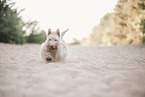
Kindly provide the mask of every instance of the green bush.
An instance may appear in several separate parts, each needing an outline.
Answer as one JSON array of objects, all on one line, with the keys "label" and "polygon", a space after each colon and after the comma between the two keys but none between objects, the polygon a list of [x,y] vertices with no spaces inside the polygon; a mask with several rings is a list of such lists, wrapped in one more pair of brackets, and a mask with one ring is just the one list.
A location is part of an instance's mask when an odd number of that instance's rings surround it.
[{"label": "green bush", "polygon": [[24,29],[23,31],[22,29],[23,25],[22,27],[22,22],[23,22],[20,16],[19,17],[19,12],[17,12],[17,9],[12,9],[11,6],[12,5],[14,4],[10,3],[12,4],[7,4],[7,1],[5,0],[0,0],[0,42],[9,43],[11,43],[22,44],[26,42],[25,39],[24,35],[25,33]]},{"label": "green bush", "polygon": [[32,33],[28,36],[26,38],[28,43],[36,43],[40,44],[44,42],[46,39],[46,35],[45,31],[41,31],[40,34],[36,34]]}]

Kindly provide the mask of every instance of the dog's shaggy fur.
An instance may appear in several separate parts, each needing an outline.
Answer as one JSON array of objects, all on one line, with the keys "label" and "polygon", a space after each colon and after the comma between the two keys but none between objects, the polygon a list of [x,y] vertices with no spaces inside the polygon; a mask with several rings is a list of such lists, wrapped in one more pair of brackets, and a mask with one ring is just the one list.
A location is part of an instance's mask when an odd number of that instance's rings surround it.
[{"label": "dog's shaggy fur", "polygon": [[67,54],[67,50],[64,40],[62,38],[64,34],[68,31],[68,29],[63,32],[62,31],[61,35],[59,29],[56,30],[56,32],[51,31],[51,29],[49,29],[47,34],[45,35],[47,35],[47,39],[41,46],[41,56],[44,61],[48,62],[52,62],[61,61],[65,59]]}]

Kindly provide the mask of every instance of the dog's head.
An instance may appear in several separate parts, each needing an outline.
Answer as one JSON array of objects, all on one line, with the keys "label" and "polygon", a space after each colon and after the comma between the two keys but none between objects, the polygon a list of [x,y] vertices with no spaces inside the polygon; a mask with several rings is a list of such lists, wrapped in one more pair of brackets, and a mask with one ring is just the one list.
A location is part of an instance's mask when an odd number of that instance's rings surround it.
[{"label": "dog's head", "polygon": [[49,29],[47,34],[47,38],[48,48],[52,51],[53,51],[57,50],[59,42],[60,42],[60,32],[58,28],[55,32],[51,31],[51,29]]}]

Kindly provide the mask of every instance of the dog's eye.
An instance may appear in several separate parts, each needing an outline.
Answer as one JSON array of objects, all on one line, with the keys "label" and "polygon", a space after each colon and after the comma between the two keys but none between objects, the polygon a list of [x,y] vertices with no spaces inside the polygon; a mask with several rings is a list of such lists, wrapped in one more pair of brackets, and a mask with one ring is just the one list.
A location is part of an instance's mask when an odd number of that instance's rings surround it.
[{"label": "dog's eye", "polygon": [[51,39],[48,40],[51,41]]},{"label": "dog's eye", "polygon": [[57,41],[56,38],[55,41]]}]

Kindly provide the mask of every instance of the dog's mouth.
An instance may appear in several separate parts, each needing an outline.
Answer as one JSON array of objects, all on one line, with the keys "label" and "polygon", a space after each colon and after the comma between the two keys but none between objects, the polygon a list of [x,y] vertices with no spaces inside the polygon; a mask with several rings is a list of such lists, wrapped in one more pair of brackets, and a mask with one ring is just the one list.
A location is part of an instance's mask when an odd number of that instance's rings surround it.
[{"label": "dog's mouth", "polygon": [[56,48],[51,48],[51,50],[56,50]]},{"label": "dog's mouth", "polygon": [[57,50],[57,47],[55,46],[50,46],[50,50],[53,51]]}]

